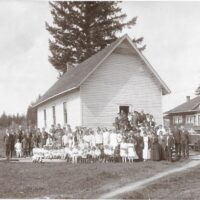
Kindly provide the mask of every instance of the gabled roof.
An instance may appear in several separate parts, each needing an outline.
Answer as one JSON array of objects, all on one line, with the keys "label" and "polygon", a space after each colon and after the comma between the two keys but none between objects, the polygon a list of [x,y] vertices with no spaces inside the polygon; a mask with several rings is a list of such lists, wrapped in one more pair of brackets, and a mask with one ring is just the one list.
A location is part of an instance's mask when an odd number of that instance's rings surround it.
[{"label": "gabled roof", "polygon": [[68,92],[74,89],[79,88],[84,81],[95,71],[98,67],[121,43],[123,40],[127,39],[135,51],[136,51],[147,66],[150,71],[151,71],[158,81],[162,87],[163,95],[170,93],[170,90],[157,73],[142,54],[131,40],[127,34],[124,35],[124,36],[118,39],[102,50],[92,56],[86,60],[70,71],[66,73],[57,81],[54,84],[36,103],[34,107],[39,105],[47,101],[60,95]]},{"label": "gabled roof", "polygon": [[184,113],[193,112],[200,111],[198,108],[197,108],[200,103],[200,96],[198,96],[194,98],[189,101],[182,104],[176,107],[171,110],[167,111],[166,114]]}]

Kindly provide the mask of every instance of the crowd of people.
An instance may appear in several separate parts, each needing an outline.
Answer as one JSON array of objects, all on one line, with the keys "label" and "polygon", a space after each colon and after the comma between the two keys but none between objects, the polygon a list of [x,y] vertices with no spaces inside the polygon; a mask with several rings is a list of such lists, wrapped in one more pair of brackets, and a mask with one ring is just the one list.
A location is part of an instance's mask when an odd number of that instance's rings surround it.
[{"label": "crowd of people", "polygon": [[44,157],[52,159],[55,158],[61,158],[66,159],[67,162],[77,163],[84,162],[128,162],[153,160],[154,161],[166,160],[171,161],[173,160],[173,151],[175,154],[175,159],[185,158],[189,158],[189,133],[183,126],[179,128],[175,127],[173,130],[164,128],[162,125],[156,125],[154,118],[151,114],[136,111],[127,114],[122,110],[116,117],[111,129],[99,127],[95,129],[84,127],[76,127],[73,132],[69,124],[62,128],[60,124],[50,126],[52,127],[47,132],[44,127],[41,131],[39,128],[31,129],[23,129],[20,125],[17,130],[7,129],[4,138],[6,154],[7,159],[14,156],[18,157],[28,157],[28,156],[40,158]]}]

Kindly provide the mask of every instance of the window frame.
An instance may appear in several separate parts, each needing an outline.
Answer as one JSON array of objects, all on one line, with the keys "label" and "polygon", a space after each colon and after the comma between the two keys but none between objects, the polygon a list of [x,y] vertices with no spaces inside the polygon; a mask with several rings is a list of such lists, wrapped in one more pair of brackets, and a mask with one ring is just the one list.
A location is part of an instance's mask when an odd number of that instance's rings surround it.
[{"label": "window frame", "polygon": [[44,120],[44,126],[46,129],[47,125],[47,120],[46,109],[43,110]]},{"label": "window frame", "polygon": [[64,120],[64,124],[67,124],[68,122],[68,118],[67,107],[67,103],[65,102],[63,102],[63,110]]},{"label": "window frame", "polygon": [[182,124],[183,122],[183,116],[181,115],[175,115],[177,116],[173,116],[173,124]]},{"label": "window frame", "polygon": [[53,118],[53,124],[56,125],[56,107],[54,106],[52,106],[52,110]]}]

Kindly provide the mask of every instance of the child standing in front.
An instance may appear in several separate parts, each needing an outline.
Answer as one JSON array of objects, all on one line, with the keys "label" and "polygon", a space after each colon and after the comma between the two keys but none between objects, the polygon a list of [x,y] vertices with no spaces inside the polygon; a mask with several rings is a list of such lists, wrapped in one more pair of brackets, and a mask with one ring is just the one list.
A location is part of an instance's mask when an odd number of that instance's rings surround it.
[{"label": "child standing in front", "polygon": [[72,162],[73,164],[77,164],[78,156],[78,147],[76,146],[74,146],[72,150],[72,156],[71,154],[72,158]]},{"label": "child standing in front", "polygon": [[127,151],[128,151],[127,147],[127,143],[125,142],[125,138],[123,138],[121,143],[120,144],[120,155],[122,159],[122,162],[125,163],[126,163],[127,159]]},{"label": "child standing in front", "polygon": [[17,158],[23,157],[22,156],[22,145],[19,141],[19,139],[17,139],[17,141],[15,145],[15,149]]}]

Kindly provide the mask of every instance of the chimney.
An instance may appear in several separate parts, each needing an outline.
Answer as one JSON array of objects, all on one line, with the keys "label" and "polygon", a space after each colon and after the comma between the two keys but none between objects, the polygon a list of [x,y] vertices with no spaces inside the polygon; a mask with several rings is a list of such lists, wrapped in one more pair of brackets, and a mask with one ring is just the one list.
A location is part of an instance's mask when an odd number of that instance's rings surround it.
[{"label": "chimney", "polygon": [[186,96],[186,102],[190,102],[190,96]]}]

